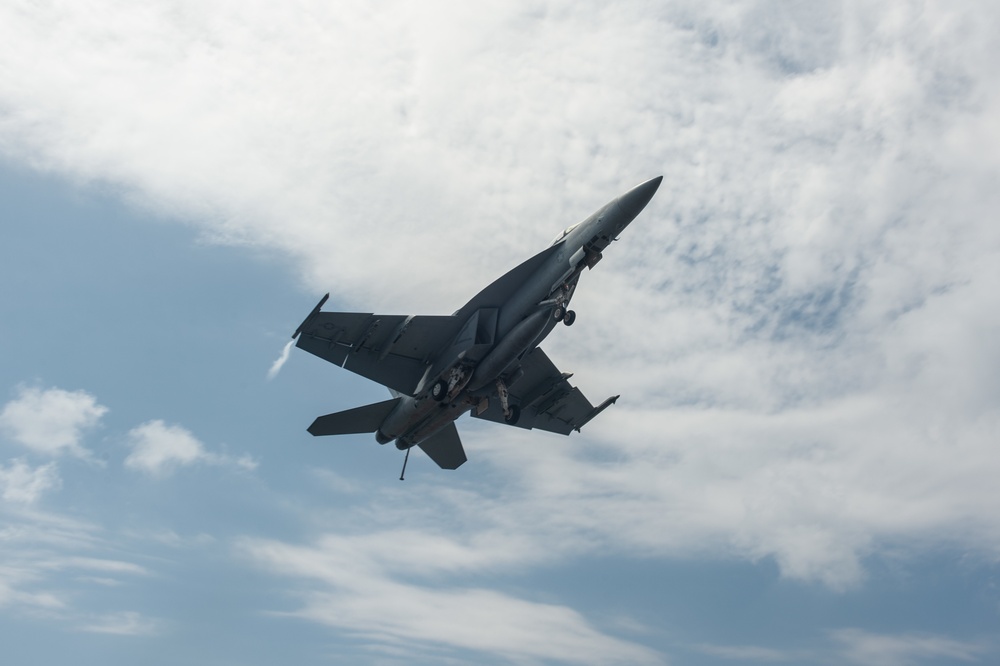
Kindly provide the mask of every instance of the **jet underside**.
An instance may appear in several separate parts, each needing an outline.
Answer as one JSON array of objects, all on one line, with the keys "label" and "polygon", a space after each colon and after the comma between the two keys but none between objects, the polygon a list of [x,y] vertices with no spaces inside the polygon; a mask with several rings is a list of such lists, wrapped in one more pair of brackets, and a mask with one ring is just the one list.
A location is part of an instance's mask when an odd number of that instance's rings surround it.
[{"label": "jet underside", "polygon": [[390,388],[393,399],[320,417],[308,429],[314,435],[373,433],[380,444],[394,441],[401,450],[417,445],[442,468],[455,469],[467,460],[454,421],[468,411],[473,417],[528,429],[537,428],[563,434],[578,430],[617,399],[615,395],[595,407],[568,381],[570,374],[560,372],[538,346],[558,324],[573,325],[576,315],[568,306],[583,270],[595,267],[603,252],[645,206],[658,188],[662,176],[641,184],[606,205],[585,220],[567,229],[553,244],[497,279],[451,316],[396,315],[321,311],[326,295],[293,334],[297,347]]}]

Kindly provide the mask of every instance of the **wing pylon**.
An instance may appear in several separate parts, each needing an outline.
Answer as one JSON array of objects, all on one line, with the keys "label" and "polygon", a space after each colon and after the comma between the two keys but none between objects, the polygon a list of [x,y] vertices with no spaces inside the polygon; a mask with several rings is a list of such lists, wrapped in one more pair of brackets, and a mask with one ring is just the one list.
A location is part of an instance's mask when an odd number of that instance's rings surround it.
[{"label": "wing pylon", "polygon": [[595,408],[580,390],[569,383],[570,373],[560,372],[539,347],[523,357],[520,364],[521,374],[508,388],[510,403],[518,406],[520,413],[516,423],[511,424],[506,420],[499,400],[491,400],[485,410],[472,412],[473,417],[528,429],[536,428],[560,434],[567,435],[575,429],[578,433],[582,427],[617,400],[619,396],[611,396]]}]

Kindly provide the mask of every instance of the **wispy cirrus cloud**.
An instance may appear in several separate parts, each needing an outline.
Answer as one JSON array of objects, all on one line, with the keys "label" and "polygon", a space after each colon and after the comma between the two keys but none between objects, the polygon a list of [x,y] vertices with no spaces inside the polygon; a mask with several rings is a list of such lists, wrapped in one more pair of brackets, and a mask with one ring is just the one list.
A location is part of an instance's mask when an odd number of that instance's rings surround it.
[{"label": "wispy cirrus cloud", "polygon": [[4,521],[0,533],[0,608],[24,614],[31,614],[61,622],[75,622],[79,614],[77,604],[79,593],[78,586],[70,580],[107,587],[151,573],[147,568],[119,557],[109,545],[99,525],[54,513],[41,511],[21,503],[0,503],[0,514]]},{"label": "wispy cirrus cloud", "polygon": [[108,634],[124,636],[145,636],[152,635],[158,632],[160,626],[159,622],[133,611],[118,612],[90,618],[78,626],[78,630],[90,633]]},{"label": "wispy cirrus cloud", "polygon": [[737,662],[785,663],[795,661],[800,663],[809,661],[811,655],[778,649],[752,645],[725,645],[700,644],[691,646],[693,650],[712,656]]},{"label": "wispy cirrus cloud", "polygon": [[[444,538],[433,538],[415,531],[355,536],[327,535],[314,545],[298,546],[265,539],[246,539],[241,544],[241,549],[251,561],[275,574],[302,581],[298,594],[303,606],[289,614],[391,644],[405,641],[417,654],[423,649],[467,650],[515,661],[532,660],[572,663],[663,663],[665,658],[646,647],[607,635],[570,607],[524,599],[480,587],[455,584],[422,585],[400,579],[426,576],[425,564],[440,572],[448,570],[458,561],[458,569],[465,568],[467,549]],[[409,562],[393,553],[412,554],[415,559]],[[488,555],[488,550],[478,550],[476,556]]]},{"label": "wispy cirrus cloud", "polygon": [[852,628],[838,630],[831,632],[831,638],[842,647],[844,660],[848,663],[870,666],[914,666],[924,663],[940,663],[944,660],[952,662],[980,663],[982,656],[990,649],[981,642],[960,641],[945,636],[929,634],[880,634]]},{"label": "wispy cirrus cloud", "polygon": [[690,646],[694,651],[739,663],[845,663],[863,666],[917,666],[928,663],[984,663],[983,658],[993,649],[988,641],[964,640],[938,634],[891,634],[871,632],[855,628],[844,628],[828,631],[829,645],[803,649],[787,649],[748,645],[725,645],[701,644]]}]

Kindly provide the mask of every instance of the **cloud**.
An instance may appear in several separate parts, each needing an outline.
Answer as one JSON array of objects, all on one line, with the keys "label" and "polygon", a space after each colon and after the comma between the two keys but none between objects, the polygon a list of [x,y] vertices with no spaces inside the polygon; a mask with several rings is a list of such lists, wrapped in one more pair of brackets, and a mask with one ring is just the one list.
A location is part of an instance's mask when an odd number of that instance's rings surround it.
[{"label": "cloud", "polygon": [[125,460],[125,467],[146,472],[150,474],[165,474],[180,466],[189,465],[209,459],[204,447],[188,430],[178,426],[167,426],[162,420],[153,420],[129,431],[130,444],[133,450]]},{"label": "cloud", "polygon": [[842,657],[849,663],[860,664],[867,666],[908,666],[927,662],[938,663],[943,659],[951,661],[978,662],[981,655],[986,651],[984,646],[979,643],[960,641],[941,636],[922,634],[887,635],[873,633],[858,629],[843,629],[832,632],[831,637],[843,647]]},{"label": "cloud", "polygon": [[83,458],[89,457],[89,451],[80,444],[83,431],[95,427],[108,409],[98,403],[95,397],[82,390],[71,392],[56,388],[42,390],[37,388],[20,388],[18,397],[6,404],[0,414],[0,430],[6,432],[11,439],[37,453],[54,456],[67,454]]},{"label": "cloud", "polygon": [[[664,658],[648,648],[612,637],[593,627],[583,616],[568,607],[525,600],[491,590],[453,585],[424,586],[396,580],[395,573],[424,574],[423,565],[435,562],[435,570],[449,570],[453,562],[446,539],[438,539],[429,550],[426,535],[413,532],[353,537],[328,535],[314,546],[295,546],[271,540],[246,539],[240,547],[254,562],[276,574],[303,580],[303,607],[291,614],[388,644],[404,642],[415,650],[448,648],[475,651],[516,661],[547,660],[570,663],[662,663]],[[397,553],[414,553],[416,560],[407,564]],[[442,554],[442,560],[434,560],[433,554]]]},{"label": "cloud", "polygon": [[48,592],[28,591],[19,588],[23,585],[34,583],[36,577],[30,572],[25,572],[4,567],[0,571],[0,608],[13,607],[31,612],[48,612],[60,610],[66,606],[65,602],[56,595]]},{"label": "cloud", "polygon": [[[785,576],[844,589],[865,579],[864,558],[939,544],[993,554],[1000,552],[1000,507],[991,483],[1000,471],[992,446],[1000,419],[997,346],[1000,173],[1000,45],[994,37],[1000,10],[991,4],[781,3],[749,0],[741,2],[616,3],[614,7],[508,2],[477,3],[475,11],[391,2],[357,9],[306,3],[309,11],[277,12],[263,5],[37,6],[0,9],[0,150],[15,159],[74,179],[114,184],[131,200],[200,227],[208,239],[263,247],[292,256],[307,288],[345,304],[406,312],[445,312],[625,188],[655,174],[665,175],[656,198],[574,296],[579,324],[553,333],[545,349],[590,395],[622,392],[622,400],[567,444],[541,447],[521,435],[467,425],[469,450],[513,481],[502,502],[491,490],[476,491],[488,530],[504,528],[537,551],[564,537],[562,552],[633,550],[656,557],[774,558]],[[189,441],[149,454],[147,472],[210,459],[191,433]]]},{"label": "cloud", "polygon": [[9,468],[0,464],[0,495],[5,501],[31,504],[37,501],[46,491],[57,488],[62,484],[54,462],[33,468],[19,458],[10,461]]},{"label": "cloud", "polygon": [[157,633],[158,623],[154,620],[147,618],[136,612],[128,611],[98,616],[79,626],[79,630],[86,632],[130,636],[147,636]]},{"label": "cloud", "polygon": [[248,456],[234,457],[208,452],[200,441],[189,431],[181,426],[165,424],[162,420],[152,420],[129,431],[128,438],[132,451],[124,461],[125,467],[155,476],[167,476],[178,468],[199,463],[214,465],[232,466],[244,470],[253,470],[256,466],[256,462]]},{"label": "cloud", "polygon": [[[53,513],[40,511],[22,502],[0,503],[0,553],[0,609],[20,615],[33,615],[56,621],[74,622],[77,618],[76,606],[81,592],[80,583],[104,587],[117,585],[127,578],[150,573],[145,567],[120,559],[117,553],[106,558],[102,553],[118,551],[104,540],[101,528],[91,523]],[[73,591],[67,589],[67,573],[71,574]]]},{"label": "cloud", "polygon": [[77,569],[108,574],[146,575],[150,572],[146,568],[131,562],[101,558],[77,556],[66,556],[48,560],[40,560],[40,566],[56,569]]},{"label": "cloud", "polygon": [[[773,558],[787,578],[817,580],[839,590],[860,584],[864,578],[863,560],[886,549],[898,553],[921,550],[928,542],[973,548],[992,558],[1000,545],[1000,524],[994,519],[1000,509],[992,481],[1000,474],[993,434],[1000,421],[990,410],[965,421],[961,412],[951,416],[910,396],[892,393],[861,396],[770,414],[689,408],[668,410],[618,409],[588,427],[590,433],[570,444],[539,446],[527,435],[511,436],[478,428],[473,437],[487,446],[469,453],[501,467],[508,484],[503,494],[486,491],[468,505],[477,507],[478,525],[508,529],[545,549],[558,547],[663,557]],[[459,502],[443,496],[448,512],[460,511]],[[962,384],[942,385],[942,392],[962,391]]]},{"label": "cloud", "polygon": [[[486,466],[491,482],[471,489],[455,477],[427,491],[418,507],[402,494],[371,493],[361,513],[374,524],[297,544],[254,538],[241,544],[249,559],[293,585],[296,616],[379,642],[497,654],[512,660],[655,661],[661,656],[610,634],[589,617],[548,598],[484,589],[478,580],[539,570],[580,556],[774,561],[784,577],[844,590],[864,583],[868,559],[950,548],[995,559],[1000,550],[999,429],[1000,225],[1000,42],[995,38],[1000,9],[991,3],[780,3],[764,0],[650,3],[483,2],[468,10],[441,3],[303,4],[293,13],[254,3],[112,3],[0,6],[0,154],[75,181],[107,184],[129,201],[194,226],[213,242],[258,246],[291,258],[307,291],[332,294],[344,309],[450,313],[482,286],[621,191],[653,175],[666,176],[652,204],[580,285],[574,329],[555,331],[544,347],[594,401],[620,391],[620,403],[568,440],[462,421],[470,464]],[[25,539],[0,570],[0,606],[61,609],[71,602],[28,555],[97,546],[99,529],[54,521],[0,529],[2,543]],[[925,633],[885,635],[847,628],[831,633],[838,661],[896,666],[946,659],[972,661],[984,652],[976,644]],[[152,420],[132,430],[126,467],[157,476],[194,464],[254,464],[213,453],[188,430]],[[85,455],[79,435],[100,419],[69,421],[63,409],[30,418],[24,442],[6,415],[0,412],[3,431],[34,451]],[[761,646],[700,646],[715,657],[795,662],[808,655]],[[24,499],[45,493],[46,473],[15,463],[5,468],[7,486]],[[91,631],[142,633],[149,621],[129,611],[76,623]],[[330,475],[330,487],[355,499],[355,483]],[[291,348],[287,345],[267,376],[278,374]],[[7,510],[31,511],[31,502],[9,500]],[[36,433],[65,422],[64,437]]]},{"label": "cloud", "polygon": [[808,655],[770,648],[750,645],[723,645],[700,644],[691,646],[695,651],[719,658],[737,661],[749,661],[771,663],[794,661],[803,661]]},{"label": "cloud", "polygon": [[183,536],[170,529],[161,529],[157,530],[148,530],[132,531],[127,534],[130,538],[144,542],[149,542],[175,549],[203,548],[216,542],[216,538],[208,534],[204,533],[188,536]]},{"label": "cloud", "polygon": [[701,644],[691,646],[695,651],[728,660],[773,663],[785,662],[802,663],[846,663],[867,666],[916,666],[923,663],[961,662],[981,663],[981,658],[990,652],[988,643],[959,640],[942,635],[926,634],[880,634],[854,628],[846,628],[829,631],[828,636],[832,645],[809,649],[779,649],[748,645],[723,645]]}]

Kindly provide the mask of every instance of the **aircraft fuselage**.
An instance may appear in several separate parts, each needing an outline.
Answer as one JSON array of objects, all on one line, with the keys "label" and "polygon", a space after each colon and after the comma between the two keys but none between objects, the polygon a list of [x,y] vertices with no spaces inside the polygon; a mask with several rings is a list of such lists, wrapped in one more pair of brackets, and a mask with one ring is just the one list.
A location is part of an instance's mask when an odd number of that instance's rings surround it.
[{"label": "aircraft fuselage", "polygon": [[480,344],[474,335],[472,345],[453,344],[429,370],[413,395],[399,395],[399,401],[377,429],[376,438],[381,444],[394,441],[401,451],[423,441],[471,409],[482,411],[495,396],[503,406],[506,420],[513,424],[517,419],[516,406],[507,405],[506,387],[518,380],[518,360],[540,344],[558,323],[572,324],[576,314],[567,309],[583,269],[593,267],[602,258],[602,253],[649,202],[662,178],[655,178],[636,187],[602,207],[582,222],[569,228],[546,250],[548,254],[504,303],[480,303],[475,297],[455,314],[470,317],[470,327],[486,330],[488,342]]}]

